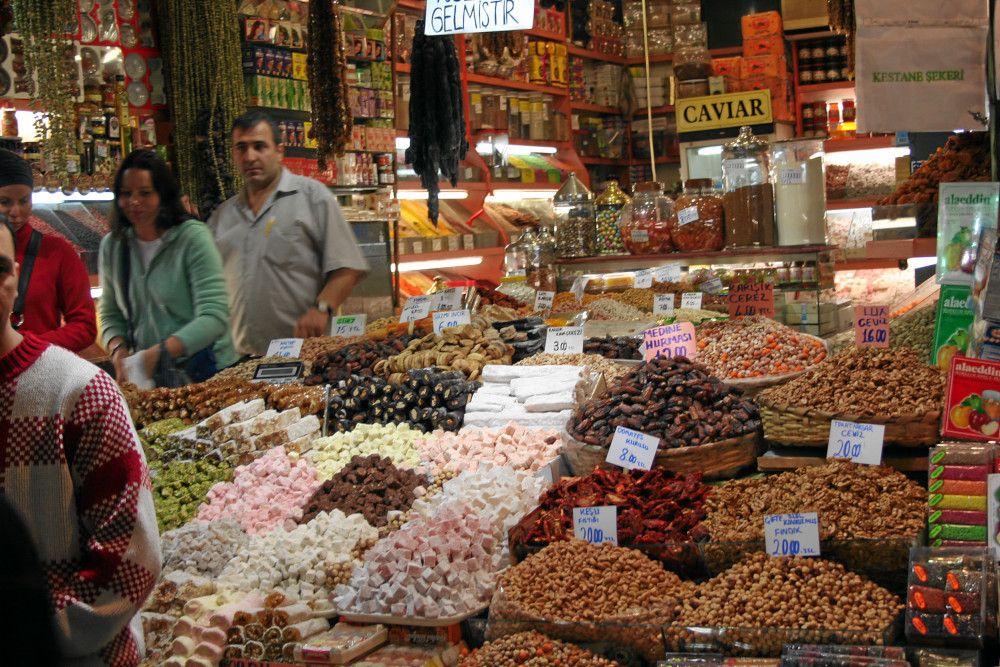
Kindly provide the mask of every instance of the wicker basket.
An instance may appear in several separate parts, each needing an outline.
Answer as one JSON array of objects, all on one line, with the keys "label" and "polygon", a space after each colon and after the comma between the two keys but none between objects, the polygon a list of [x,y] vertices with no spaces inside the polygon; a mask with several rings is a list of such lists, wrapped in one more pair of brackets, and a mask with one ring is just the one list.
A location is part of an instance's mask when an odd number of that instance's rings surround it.
[{"label": "wicker basket", "polygon": [[[760,433],[755,431],[742,436],[704,445],[658,450],[654,460],[655,464],[677,473],[701,472],[706,480],[731,478],[745,468],[754,465],[758,456],[762,453]],[[596,468],[611,469],[613,465],[606,462],[607,449],[578,441],[563,430],[563,437],[566,441],[566,456],[574,475],[587,475]]]},{"label": "wicker basket", "polygon": [[833,419],[854,422],[885,425],[884,445],[894,445],[910,447],[925,447],[937,444],[940,440],[940,431],[942,414],[941,410],[892,417],[875,415],[869,416],[834,413],[780,403],[764,397],[758,398],[765,439],[784,445],[827,447],[829,440],[831,423]]},{"label": "wicker basket", "polygon": [[804,374],[806,370],[778,375],[770,375],[758,377],[731,379],[722,379],[723,383],[728,386],[739,388],[745,396],[755,398],[759,393],[768,388],[779,385],[792,380]]}]

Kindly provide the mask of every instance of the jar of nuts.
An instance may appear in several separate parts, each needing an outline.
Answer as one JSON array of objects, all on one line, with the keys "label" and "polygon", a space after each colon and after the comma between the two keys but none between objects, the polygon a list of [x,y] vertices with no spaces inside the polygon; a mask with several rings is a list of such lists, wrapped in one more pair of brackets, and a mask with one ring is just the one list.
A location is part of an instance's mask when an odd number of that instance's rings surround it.
[{"label": "jar of nuts", "polygon": [[623,208],[619,221],[622,243],[631,254],[653,254],[668,253],[674,250],[668,223],[673,207],[671,200],[664,195],[663,183],[652,181],[636,183],[633,187],[633,200]]},{"label": "jar of nuts", "polygon": [[596,210],[597,230],[596,245],[597,253],[601,255],[623,254],[626,252],[621,237],[619,225],[619,217],[624,206],[631,202],[631,198],[618,186],[618,182],[610,179],[605,185],[605,190],[596,200]]},{"label": "jar of nuts", "polygon": [[685,182],[682,194],[678,196],[669,219],[669,228],[672,240],[677,250],[683,252],[701,252],[722,250],[724,242],[724,219],[722,198],[715,194],[712,179],[690,179]]},{"label": "jar of nuts", "polygon": [[556,222],[557,257],[562,258],[588,257],[595,255],[595,240],[596,232],[594,195],[577,177],[574,172],[569,177],[553,198],[553,211]]}]

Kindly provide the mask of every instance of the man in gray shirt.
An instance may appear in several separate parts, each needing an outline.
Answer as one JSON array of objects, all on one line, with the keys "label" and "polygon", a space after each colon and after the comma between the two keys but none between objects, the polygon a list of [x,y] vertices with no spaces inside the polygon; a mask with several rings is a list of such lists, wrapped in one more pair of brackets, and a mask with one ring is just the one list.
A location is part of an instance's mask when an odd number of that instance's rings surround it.
[{"label": "man in gray shirt", "polygon": [[232,139],[234,163],[246,182],[242,190],[216,210],[208,222],[222,257],[230,304],[230,321],[236,350],[241,354],[264,355],[271,339],[328,335],[331,316],[370,269],[334,197],[324,185],[312,179],[296,175],[281,165],[284,153],[273,118],[253,109],[234,120]]}]

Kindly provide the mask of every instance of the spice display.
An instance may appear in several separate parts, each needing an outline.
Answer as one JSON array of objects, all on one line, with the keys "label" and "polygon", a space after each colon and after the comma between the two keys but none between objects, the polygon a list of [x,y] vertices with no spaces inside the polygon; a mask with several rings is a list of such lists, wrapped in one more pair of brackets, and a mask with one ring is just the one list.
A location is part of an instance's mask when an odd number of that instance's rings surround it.
[{"label": "spice display", "polygon": [[[910,349],[919,353],[921,361],[925,363],[931,361],[930,357],[933,345],[937,308],[936,302],[922,308],[905,313],[890,319],[889,345],[891,349]],[[852,346],[855,342],[855,333],[852,329],[838,334],[827,340],[830,353],[835,354],[847,347]]]},{"label": "spice display", "polygon": [[303,382],[307,385],[326,384],[335,384],[351,375],[359,375],[374,376],[374,365],[380,360],[402,352],[414,337],[407,335],[392,335],[380,340],[366,338],[358,342],[342,346],[335,350],[317,357],[313,365],[313,373],[308,375]]},{"label": "spice display", "polygon": [[629,288],[619,293],[608,294],[608,297],[617,300],[647,313],[651,312],[654,307],[654,293],[648,289]]},{"label": "spice display", "polygon": [[410,120],[409,131],[410,145],[405,152],[405,160],[421,178],[421,184],[428,192],[428,216],[435,225],[438,218],[439,175],[454,187],[458,184],[459,161],[464,158],[468,150],[464,104],[460,74],[461,69],[453,38],[448,35],[425,35],[423,20],[418,20],[415,27],[411,60],[409,116]]},{"label": "spice display", "polygon": [[510,423],[497,429],[484,428],[467,430],[456,433],[434,432],[432,438],[421,438],[414,443],[422,462],[426,463],[433,475],[441,471],[461,472],[465,470],[476,471],[483,462],[507,466],[515,470],[526,470],[534,473],[551,463],[563,450],[563,439],[556,430],[546,429],[526,428],[514,422]]},{"label": "spice display", "polygon": [[607,182],[605,191],[595,200],[596,212],[596,246],[597,254],[602,255],[624,254],[626,251],[620,235],[619,220],[623,207],[631,202],[631,198],[619,188],[617,181],[612,181]]},{"label": "spice display", "polygon": [[696,446],[745,435],[759,430],[760,420],[756,404],[743,396],[740,390],[723,385],[719,379],[709,375],[699,366],[682,357],[668,358],[658,357],[638,366],[609,388],[603,396],[589,401],[576,410],[567,425],[568,432],[574,438],[588,444],[609,448],[617,425],[661,438],[661,448]]},{"label": "spice display", "polygon": [[205,524],[195,521],[189,522],[176,529],[161,534],[160,539],[164,573],[179,571],[212,577],[217,576],[232,557],[247,544],[249,538],[236,521],[230,518],[222,518]]},{"label": "spice display", "polygon": [[319,485],[317,471],[303,460],[293,461],[287,456],[283,447],[276,447],[252,463],[235,469],[232,483],[218,483],[208,491],[206,502],[199,507],[197,519],[204,523],[223,517],[233,517],[250,536],[264,535],[279,525],[309,498]]},{"label": "spice display", "polygon": [[891,193],[896,183],[895,166],[894,162],[882,163],[872,163],[851,164],[844,187],[846,198],[866,198],[883,196]]},{"label": "spice display", "polygon": [[965,182],[989,180],[989,132],[967,132],[950,136],[944,147],[940,148],[923,163],[908,179],[898,186],[893,193],[879,199],[875,205],[890,205],[934,202],[938,201],[938,187],[940,182]]},{"label": "spice display", "polygon": [[366,457],[356,456],[330,479],[326,480],[303,507],[303,513],[298,523],[309,522],[321,512],[339,509],[348,515],[360,512],[372,526],[381,527],[387,523],[389,512],[406,512],[416,497],[416,489],[427,484],[426,477],[407,469],[397,469],[390,458],[372,454]]},{"label": "spice display", "polygon": [[633,201],[623,207],[619,221],[623,245],[629,253],[638,255],[668,253],[674,249],[669,226],[669,219],[673,210],[673,203],[663,194],[664,186],[659,182],[651,181],[638,183],[633,186]]},{"label": "spice display", "polygon": [[664,323],[685,322],[691,322],[697,325],[710,320],[723,320],[729,317],[717,311],[689,308],[675,308],[672,315],[663,317]]},{"label": "spice display", "polygon": [[644,339],[637,337],[613,337],[608,335],[603,338],[587,338],[584,343],[584,353],[598,355],[606,358],[613,359],[640,360],[644,355]]},{"label": "spice display", "polygon": [[502,341],[513,348],[512,362],[516,363],[539,352],[543,349],[545,341],[545,333],[547,326],[540,317],[529,317],[516,320],[494,321],[492,325],[500,334]]},{"label": "spice display", "polygon": [[226,463],[203,459],[191,462],[173,462],[164,466],[152,480],[153,497],[157,512],[157,520],[161,532],[180,527],[195,516],[199,506],[205,499],[209,491],[216,483],[233,480],[233,468]]},{"label": "spice display", "polygon": [[313,441],[308,457],[317,470],[320,479],[330,479],[338,473],[356,456],[366,457],[375,454],[387,457],[395,466],[412,468],[420,465],[420,457],[414,443],[420,439],[429,439],[434,436],[428,436],[404,423],[398,424],[374,425],[362,422],[351,432],[339,433]]},{"label": "spice display", "polygon": [[406,378],[405,373],[415,369],[436,368],[443,371],[461,371],[472,381],[479,377],[484,366],[495,364],[510,364],[513,354],[513,348],[503,342],[499,333],[481,317],[475,317],[472,324],[442,329],[440,334],[431,333],[419,339],[412,340],[403,352],[377,362],[374,368],[376,374],[388,377],[390,382],[399,382]]},{"label": "spice display", "polygon": [[764,554],[755,554],[699,586],[694,595],[682,601],[680,611],[665,631],[668,646],[675,651],[687,651],[689,644],[703,644],[703,634],[686,628],[727,627],[727,632],[720,638],[724,652],[748,652],[760,656],[778,656],[784,643],[792,641],[815,643],[872,643],[872,635],[888,628],[904,608],[900,598],[863,577],[848,571],[840,564],[819,558],[789,557],[770,557]]},{"label": "spice display", "polygon": [[709,535],[702,522],[707,514],[705,502],[711,491],[701,483],[701,473],[676,475],[656,465],[650,471],[617,469],[609,470],[598,469],[584,477],[565,478],[549,488],[538,500],[538,507],[521,521],[511,535],[512,542],[525,545],[542,545],[573,538],[573,507],[618,505],[617,522],[618,544],[625,545],[695,542]]},{"label": "spice display", "polygon": [[944,393],[945,377],[939,368],[920,362],[920,353],[908,350],[881,349],[870,347],[850,347],[816,365],[801,376],[785,384],[767,389],[760,396],[771,401],[829,412],[865,416],[893,416],[941,411]]},{"label": "spice display", "polygon": [[671,238],[676,249],[681,252],[700,252],[721,250],[724,244],[724,212],[722,199],[714,194],[711,179],[691,179],[685,182],[683,193],[677,197],[668,221]]},{"label": "spice display", "polygon": [[486,642],[483,646],[462,657],[458,663],[458,667],[483,667],[489,665],[523,665],[527,667],[541,667],[549,665],[572,665],[582,667],[618,667],[618,663],[571,644],[565,643],[534,631],[524,631]]},{"label": "spice display", "polygon": [[[338,585],[333,592],[334,605],[343,613],[386,614],[416,618],[447,618],[467,613],[485,604],[494,589],[494,570],[500,563],[499,556],[488,556],[496,542],[489,525],[468,507],[445,504],[429,519],[417,518],[389,537],[380,541],[365,554],[363,564],[355,568],[348,584]],[[414,558],[418,559],[421,567],[416,567]]]},{"label": "spice display", "polygon": [[350,89],[348,85],[346,52],[339,8],[330,3],[320,2],[309,5],[308,13],[309,27],[309,37],[307,45],[307,69],[309,93],[312,101],[311,112],[312,128],[309,134],[317,144],[317,158],[320,171],[325,170],[328,158],[342,154],[349,142],[353,125],[353,115],[350,108]]},{"label": "spice display", "polygon": [[249,360],[221,370],[215,375],[209,381],[232,379],[252,380],[260,364],[283,363],[297,361],[302,361],[304,368],[304,373],[307,377],[311,372],[312,362],[303,358],[293,358],[285,357],[271,356]]},{"label": "spice display", "polygon": [[797,332],[789,327],[766,317],[755,315],[719,321],[704,322],[695,328],[699,351],[697,361],[719,377],[735,379],[785,374],[804,370],[822,361],[827,355],[823,341]]}]

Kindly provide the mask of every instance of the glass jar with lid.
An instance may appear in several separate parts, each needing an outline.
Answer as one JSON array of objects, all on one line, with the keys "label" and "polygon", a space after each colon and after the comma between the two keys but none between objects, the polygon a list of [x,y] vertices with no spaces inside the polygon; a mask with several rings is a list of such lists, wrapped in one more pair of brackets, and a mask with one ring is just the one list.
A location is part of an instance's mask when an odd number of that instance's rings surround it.
[{"label": "glass jar with lid", "polygon": [[548,227],[542,227],[534,237],[529,255],[529,261],[527,281],[528,285],[540,291],[556,291],[555,259],[557,242]]},{"label": "glass jar with lid", "polygon": [[774,194],[769,175],[769,145],[766,140],[754,136],[748,126],[743,126],[735,140],[725,145],[722,165],[723,183],[723,204],[725,219],[725,245],[726,249],[769,247],[775,246],[777,239],[774,208]]},{"label": "glass jar with lid", "polygon": [[510,242],[505,246],[504,253],[504,275],[508,277],[526,276],[529,263],[529,248],[525,241],[525,237],[523,232],[518,239]]},{"label": "glass jar with lid", "polygon": [[772,181],[774,185],[778,243],[783,246],[827,244],[826,213],[826,194],[823,164],[823,142],[819,139],[799,139],[775,142],[771,155]]},{"label": "glass jar with lid", "polygon": [[555,220],[555,233],[557,244],[556,253],[559,258],[589,257],[595,255],[595,216],[594,195],[577,177],[573,172],[553,198],[553,209]]},{"label": "glass jar with lid", "polygon": [[621,212],[625,205],[631,202],[631,198],[620,188],[617,181],[611,180],[604,184],[605,190],[596,200],[596,250],[599,255],[625,254],[626,250],[622,242],[619,224]]},{"label": "glass jar with lid", "polygon": [[712,58],[708,49],[702,46],[692,46],[675,49],[673,56],[673,68],[674,74],[678,81],[682,81],[694,79],[706,79],[712,75]]},{"label": "glass jar with lid", "polygon": [[669,219],[669,229],[675,248],[682,252],[705,252],[721,250],[724,243],[724,216],[722,198],[716,195],[712,179],[703,178],[685,180],[683,192],[676,199],[673,212]]},{"label": "glass jar with lid", "polygon": [[668,220],[673,209],[673,203],[664,193],[664,186],[661,182],[650,181],[637,183],[633,186],[633,201],[623,207],[619,221],[623,246],[633,255],[670,253],[673,249],[673,244],[668,224]]}]

